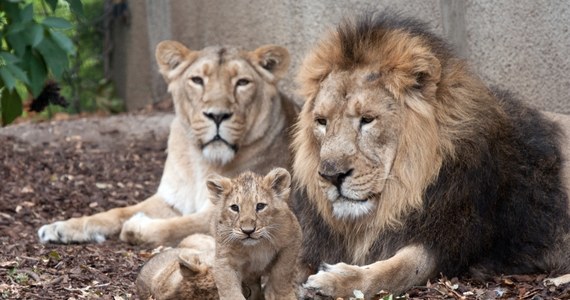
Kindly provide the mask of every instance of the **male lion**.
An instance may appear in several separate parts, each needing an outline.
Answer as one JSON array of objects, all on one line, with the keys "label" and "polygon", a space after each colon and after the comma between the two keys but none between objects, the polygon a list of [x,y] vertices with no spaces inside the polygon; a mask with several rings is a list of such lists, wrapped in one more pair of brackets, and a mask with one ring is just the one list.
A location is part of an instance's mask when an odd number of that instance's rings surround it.
[{"label": "male lion", "polygon": [[504,92],[489,89],[468,67],[465,61],[456,57],[443,41],[424,29],[425,25],[417,21],[386,15],[366,15],[355,21],[346,21],[322,40],[305,59],[299,75],[302,93],[307,101],[301,111],[294,138],[294,178],[298,186],[294,206],[302,227],[304,237],[301,253],[302,281],[321,266],[318,273],[309,277],[304,285],[305,293],[349,298],[358,289],[369,299],[382,289],[399,293],[442,272],[450,277],[470,269],[478,274],[548,272],[559,274],[570,271],[570,222],[568,196],[562,180],[561,134],[557,125]]},{"label": "male lion", "polygon": [[287,100],[278,90],[277,82],[286,73],[290,60],[288,51],[281,46],[267,45],[250,52],[233,47],[209,47],[199,51],[192,51],[176,41],[163,41],[157,45],[156,57],[161,73],[166,80],[175,105],[175,117],[171,125],[168,143],[168,155],[157,193],[139,204],[122,208],[117,208],[90,216],[69,219],[42,226],[38,232],[41,242],[70,242],[103,241],[107,236],[119,233],[121,239],[129,242],[153,245],[162,244],[174,244],[191,233],[205,233],[209,231],[209,215],[213,206],[208,199],[206,179],[210,174],[215,173],[232,176],[247,170],[266,172],[275,167],[287,167],[289,162],[289,141],[288,128],[297,114],[292,101]]}]

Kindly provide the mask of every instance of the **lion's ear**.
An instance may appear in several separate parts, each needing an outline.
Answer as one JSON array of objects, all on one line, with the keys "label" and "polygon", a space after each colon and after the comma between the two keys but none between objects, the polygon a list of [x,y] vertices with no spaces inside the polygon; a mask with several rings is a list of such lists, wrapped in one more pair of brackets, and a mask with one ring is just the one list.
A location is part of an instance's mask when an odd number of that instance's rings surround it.
[{"label": "lion's ear", "polygon": [[275,168],[267,174],[264,178],[264,184],[272,189],[278,197],[279,197],[283,200],[287,200],[290,191],[291,179],[291,175],[286,169],[282,168]]},{"label": "lion's ear", "polygon": [[270,82],[275,82],[282,78],[287,72],[290,62],[290,56],[288,50],[283,47],[275,45],[265,45],[251,52],[250,53],[250,58],[253,64],[260,73],[262,74],[264,78]]},{"label": "lion's ear", "polygon": [[155,54],[159,69],[160,72],[168,83],[179,73],[174,71],[183,64],[182,63],[186,61],[190,63],[197,57],[197,52],[189,49],[179,42],[167,40],[161,42],[157,45]]},{"label": "lion's ear", "polygon": [[230,193],[231,189],[231,182],[228,178],[215,174],[209,177],[206,183],[208,189],[210,194],[210,199],[212,203],[216,205],[220,202],[222,198]]},{"label": "lion's ear", "polygon": [[415,53],[411,59],[411,63],[406,62],[395,66],[387,75],[386,81],[388,82],[393,93],[397,95],[397,96],[404,95],[410,92],[419,91],[427,98],[434,96],[437,85],[439,83],[441,76],[441,62],[429,51],[424,51],[426,52]]}]

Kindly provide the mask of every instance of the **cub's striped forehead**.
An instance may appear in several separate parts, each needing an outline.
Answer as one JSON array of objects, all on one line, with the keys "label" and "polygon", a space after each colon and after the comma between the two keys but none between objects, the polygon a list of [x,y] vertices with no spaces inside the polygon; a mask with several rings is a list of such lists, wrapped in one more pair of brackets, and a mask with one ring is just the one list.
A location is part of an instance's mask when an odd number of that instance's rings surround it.
[{"label": "cub's striped forehead", "polygon": [[242,194],[254,192],[258,190],[260,182],[262,181],[262,178],[258,175],[252,172],[246,172],[241,174],[236,178],[231,181],[236,187],[236,192]]}]

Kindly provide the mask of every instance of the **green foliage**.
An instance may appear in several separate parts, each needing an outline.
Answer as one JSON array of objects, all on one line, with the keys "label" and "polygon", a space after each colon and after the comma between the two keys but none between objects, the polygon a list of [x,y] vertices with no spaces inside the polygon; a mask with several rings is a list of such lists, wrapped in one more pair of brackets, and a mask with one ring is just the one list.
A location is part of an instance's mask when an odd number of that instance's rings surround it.
[{"label": "green foliage", "polygon": [[[61,87],[61,94],[72,103],[66,112],[75,113],[86,111],[102,110],[114,112],[123,110],[123,103],[114,97],[114,86],[105,77],[102,64],[103,32],[100,27],[103,13],[103,0],[0,0],[0,118],[2,125],[8,124],[24,113],[22,102],[28,99],[37,97],[42,91],[47,81],[57,81]],[[62,108],[48,107],[48,113],[64,110]]]},{"label": "green foliage", "polygon": [[[67,70],[69,63],[68,57],[75,54],[75,48],[71,40],[59,30],[71,28],[71,24],[65,19],[52,16],[42,17],[34,13],[34,3],[28,1],[0,0],[0,48],[0,89],[2,97],[0,104],[1,119],[4,126],[22,114],[22,102],[27,96],[26,90],[34,97],[38,96],[46,80],[52,76],[57,80],[61,80],[63,73]],[[74,12],[82,12],[81,1],[69,1],[70,8],[73,2]],[[54,12],[57,5],[57,0],[47,1]]]},{"label": "green foliage", "polygon": [[76,17],[71,21],[74,25],[73,35],[71,37],[77,48],[77,55],[72,58],[72,64],[71,69],[64,77],[64,83],[62,86],[62,93],[71,101],[71,106],[68,111],[73,113],[84,111],[98,111],[119,112],[124,110],[124,103],[119,99],[115,97],[114,85],[107,79],[103,69],[103,53],[107,52],[103,48],[104,33],[111,29],[102,27],[104,19],[101,15],[105,15],[103,7],[104,1],[100,0],[82,0],[84,12],[83,18]]}]

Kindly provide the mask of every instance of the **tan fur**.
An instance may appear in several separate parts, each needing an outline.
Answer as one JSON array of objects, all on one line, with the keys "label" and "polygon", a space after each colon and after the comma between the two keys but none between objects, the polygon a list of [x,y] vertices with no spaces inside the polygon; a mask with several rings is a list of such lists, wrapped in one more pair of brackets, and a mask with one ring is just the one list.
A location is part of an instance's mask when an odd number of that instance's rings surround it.
[{"label": "tan fur", "polygon": [[296,114],[296,107],[277,90],[277,82],[285,74],[289,64],[289,54],[285,48],[273,45],[264,46],[250,52],[233,47],[209,47],[199,51],[194,51],[175,41],[164,41],[157,46],[156,57],[160,71],[166,80],[175,105],[175,118],[172,123],[168,143],[168,155],[160,185],[156,194],[136,205],[122,208],[116,208],[95,215],[61,221],[42,226],[38,232],[41,241],[66,243],[73,242],[104,241],[107,236],[120,233],[120,238],[126,242],[153,245],[166,244],[173,245],[189,234],[208,232],[212,205],[207,199],[206,179],[210,174],[217,173],[227,176],[233,176],[247,170],[267,173],[272,167],[289,167],[289,140],[288,129]]},{"label": "tan fur", "polygon": [[214,178],[208,181],[208,186],[217,210],[216,217],[212,223],[216,241],[216,253],[214,267],[214,276],[221,299],[246,299],[242,296],[242,284],[253,292],[248,299],[262,299],[261,295],[254,294],[260,289],[261,276],[267,276],[263,293],[265,299],[296,299],[293,284],[296,260],[301,240],[301,230],[296,218],[288,206],[290,190],[290,175],[285,169],[279,168],[262,177],[250,172],[242,174],[233,180],[222,177]]},{"label": "tan fur", "polygon": [[177,248],[167,250],[154,256],[144,265],[139,274],[136,281],[137,293],[141,299],[154,299],[158,300],[175,299],[218,299],[218,295],[212,272],[215,248],[215,239],[211,236],[200,234],[195,234],[186,238],[179,244]]},{"label": "tan fur", "polygon": [[355,289],[364,292],[368,299],[371,295],[370,291],[366,289],[359,290],[359,287],[377,286],[388,287],[411,286],[431,275],[435,267],[435,262],[428,252],[422,246],[409,246],[400,250],[392,257],[386,260],[380,261],[364,266],[351,265],[344,263],[340,263],[333,265],[325,265],[316,275],[310,276],[305,286],[302,297],[306,298],[315,296],[314,292],[317,290],[324,295],[354,295]]}]

